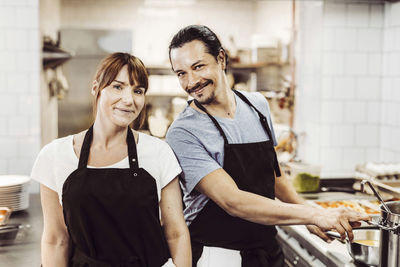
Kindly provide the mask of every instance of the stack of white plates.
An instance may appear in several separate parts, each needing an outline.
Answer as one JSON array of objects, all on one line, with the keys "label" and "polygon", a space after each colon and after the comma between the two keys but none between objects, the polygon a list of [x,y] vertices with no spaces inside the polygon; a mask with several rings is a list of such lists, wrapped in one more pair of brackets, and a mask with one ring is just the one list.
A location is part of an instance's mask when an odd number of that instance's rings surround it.
[{"label": "stack of white plates", "polygon": [[23,210],[29,208],[29,196],[28,189],[29,185],[30,177],[26,176],[16,175],[0,175],[0,207],[8,207],[15,211]]}]

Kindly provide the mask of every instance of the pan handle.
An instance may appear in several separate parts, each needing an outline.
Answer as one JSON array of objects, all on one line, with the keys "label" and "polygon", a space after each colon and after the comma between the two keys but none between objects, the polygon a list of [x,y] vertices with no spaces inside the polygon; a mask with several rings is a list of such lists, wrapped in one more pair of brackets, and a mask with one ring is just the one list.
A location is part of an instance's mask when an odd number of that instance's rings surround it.
[{"label": "pan handle", "polygon": [[397,225],[393,227],[381,225],[382,224],[372,221],[367,221],[368,224],[379,227],[381,229],[389,231],[393,231],[395,232],[399,230],[400,229],[400,225]]},{"label": "pan handle", "polygon": [[324,233],[326,234],[330,237],[335,239],[344,244],[346,243],[346,241],[342,239],[341,240],[341,236],[338,232],[332,231],[328,231]]}]

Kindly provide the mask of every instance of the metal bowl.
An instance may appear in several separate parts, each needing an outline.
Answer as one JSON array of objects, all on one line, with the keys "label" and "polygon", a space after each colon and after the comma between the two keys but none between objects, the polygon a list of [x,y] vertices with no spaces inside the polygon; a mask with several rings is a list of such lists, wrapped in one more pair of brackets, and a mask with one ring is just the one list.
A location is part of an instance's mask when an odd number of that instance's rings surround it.
[{"label": "metal bowl", "polygon": [[[353,242],[347,241],[347,245],[348,251],[351,256],[355,261],[370,265],[379,266],[379,258],[380,252],[379,254],[380,229],[372,229],[368,230],[362,229],[353,229],[354,237]],[[374,246],[358,243],[358,241],[362,240],[373,240],[376,245]]]},{"label": "metal bowl", "polygon": [[17,224],[10,224],[6,225],[0,226],[0,245],[5,245],[12,244],[14,241],[20,228],[21,228],[21,225]]}]

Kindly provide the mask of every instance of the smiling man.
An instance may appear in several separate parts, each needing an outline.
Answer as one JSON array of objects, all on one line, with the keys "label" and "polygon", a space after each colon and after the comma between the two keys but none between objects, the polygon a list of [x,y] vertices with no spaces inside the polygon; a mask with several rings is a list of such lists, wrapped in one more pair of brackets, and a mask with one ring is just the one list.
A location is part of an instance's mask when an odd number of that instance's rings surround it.
[{"label": "smiling man", "polygon": [[[179,80],[181,86],[193,99],[174,122],[167,133],[167,141],[174,151],[181,165],[183,172],[181,179],[185,205],[184,215],[190,231],[192,244],[193,266],[197,264],[204,246],[222,248],[240,252],[241,260],[236,266],[250,267],[267,266],[284,266],[284,256],[275,238],[276,232],[275,225],[306,224],[311,232],[318,235],[326,241],[330,240],[323,230],[336,229],[343,237],[347,234],[352,239],[352,224],[361,220],[369,220],[368,216],[346,209],[322,210],[304,204],[304,200],[298,196],[290,183],[281,174],[274,147],[276,143],[268,103],[260,93],[241,92],[230,89],[225,72],[227,61],[226,53],[215,33],[205,26],[192,25],[180,30],[173,38],[170,44],[169,53],[171,65]],[[211,262],[211,266],[222,267],[221,263]]]}]

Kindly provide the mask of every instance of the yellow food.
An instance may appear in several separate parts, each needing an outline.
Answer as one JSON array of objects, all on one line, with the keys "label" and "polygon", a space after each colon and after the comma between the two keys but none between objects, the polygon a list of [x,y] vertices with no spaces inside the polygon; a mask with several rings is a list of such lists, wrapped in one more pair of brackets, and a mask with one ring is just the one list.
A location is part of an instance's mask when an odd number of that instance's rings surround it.
[{"label": "yellow food", "polygon": [[345,201],[325,201],[327,202],[316,201],[315,203],[319,205],[324,208],[333,208],[346,207],[362,213],[365,213],[373,215],[374,214],[378,214],[381,212],[380,211],[373,209],[362,204],[357,202],[349,201],[343,200]]},{"label": "yellow food", "polygon": [[359,244],[368,246],[379,247],[379,242],[376,240],[356,240],[352,242],[357,243]]}]

